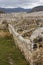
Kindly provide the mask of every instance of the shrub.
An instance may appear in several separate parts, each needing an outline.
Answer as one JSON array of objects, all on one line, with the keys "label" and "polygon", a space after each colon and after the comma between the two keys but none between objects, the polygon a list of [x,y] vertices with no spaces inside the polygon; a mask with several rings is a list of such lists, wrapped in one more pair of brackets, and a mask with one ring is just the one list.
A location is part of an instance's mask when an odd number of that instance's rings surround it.
[{"label": "shrub", "polygon": [[40,37],[36,38],[32,41],[35,43],[43,41],[42,40],[42,38]]}]

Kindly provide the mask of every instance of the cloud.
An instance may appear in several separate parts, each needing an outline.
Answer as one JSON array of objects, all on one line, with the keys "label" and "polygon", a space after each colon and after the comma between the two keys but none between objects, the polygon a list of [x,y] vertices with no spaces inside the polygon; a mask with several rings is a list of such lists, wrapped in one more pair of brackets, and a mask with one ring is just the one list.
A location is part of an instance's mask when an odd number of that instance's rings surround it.
[{"label": "cloud", "polygon": [[39,4],[42,5],[43,5],[43,0],[40,0]]},{"label": "cloud", "polygon": [[43,2],[42,4],[43,0],[0,0],[0,7],[22,7],[27,8],[31,8],[40,4],[40,5],[43,4]]}]

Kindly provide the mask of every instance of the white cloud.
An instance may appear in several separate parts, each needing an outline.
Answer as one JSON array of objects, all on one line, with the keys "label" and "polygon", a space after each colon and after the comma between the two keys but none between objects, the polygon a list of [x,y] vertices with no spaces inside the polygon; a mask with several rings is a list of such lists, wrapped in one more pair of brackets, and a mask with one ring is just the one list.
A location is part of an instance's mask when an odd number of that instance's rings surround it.
[{"label": "white cloud", "polygon": [[14,7],[18,7],[31,8],[39,5],[43,5],[43,0],[0,0],[0,7],[11,7],[9,8]]}]

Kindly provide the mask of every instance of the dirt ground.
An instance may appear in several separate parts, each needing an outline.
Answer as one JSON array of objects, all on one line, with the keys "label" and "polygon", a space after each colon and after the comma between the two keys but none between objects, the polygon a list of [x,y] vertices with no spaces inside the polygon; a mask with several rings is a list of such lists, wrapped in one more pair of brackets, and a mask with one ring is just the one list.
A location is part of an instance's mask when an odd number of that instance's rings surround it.
[{"label": "dirt ground", "polygon": [[1,30],[0,33],[0,37],[10,36],[11,34],[9,32],[5,32]]}]

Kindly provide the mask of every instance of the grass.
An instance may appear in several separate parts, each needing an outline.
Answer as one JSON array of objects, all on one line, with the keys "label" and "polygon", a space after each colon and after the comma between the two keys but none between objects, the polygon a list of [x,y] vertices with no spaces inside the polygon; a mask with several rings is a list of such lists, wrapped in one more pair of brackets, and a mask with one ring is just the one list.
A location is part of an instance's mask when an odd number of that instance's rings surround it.
[{"label": "grass", "polygon": [[[28,65],[28,64],[25,59],[24,56],[21,54],[20,50],[15,46],[13,39],[12,39],[12,36],[9,37],[0,38],[0,65],[11,65],[10,62],[14,63],[12,65]],[[11,59],[12,59],[12,60]],[[11,61],[10,61],[11,60]]]}]

